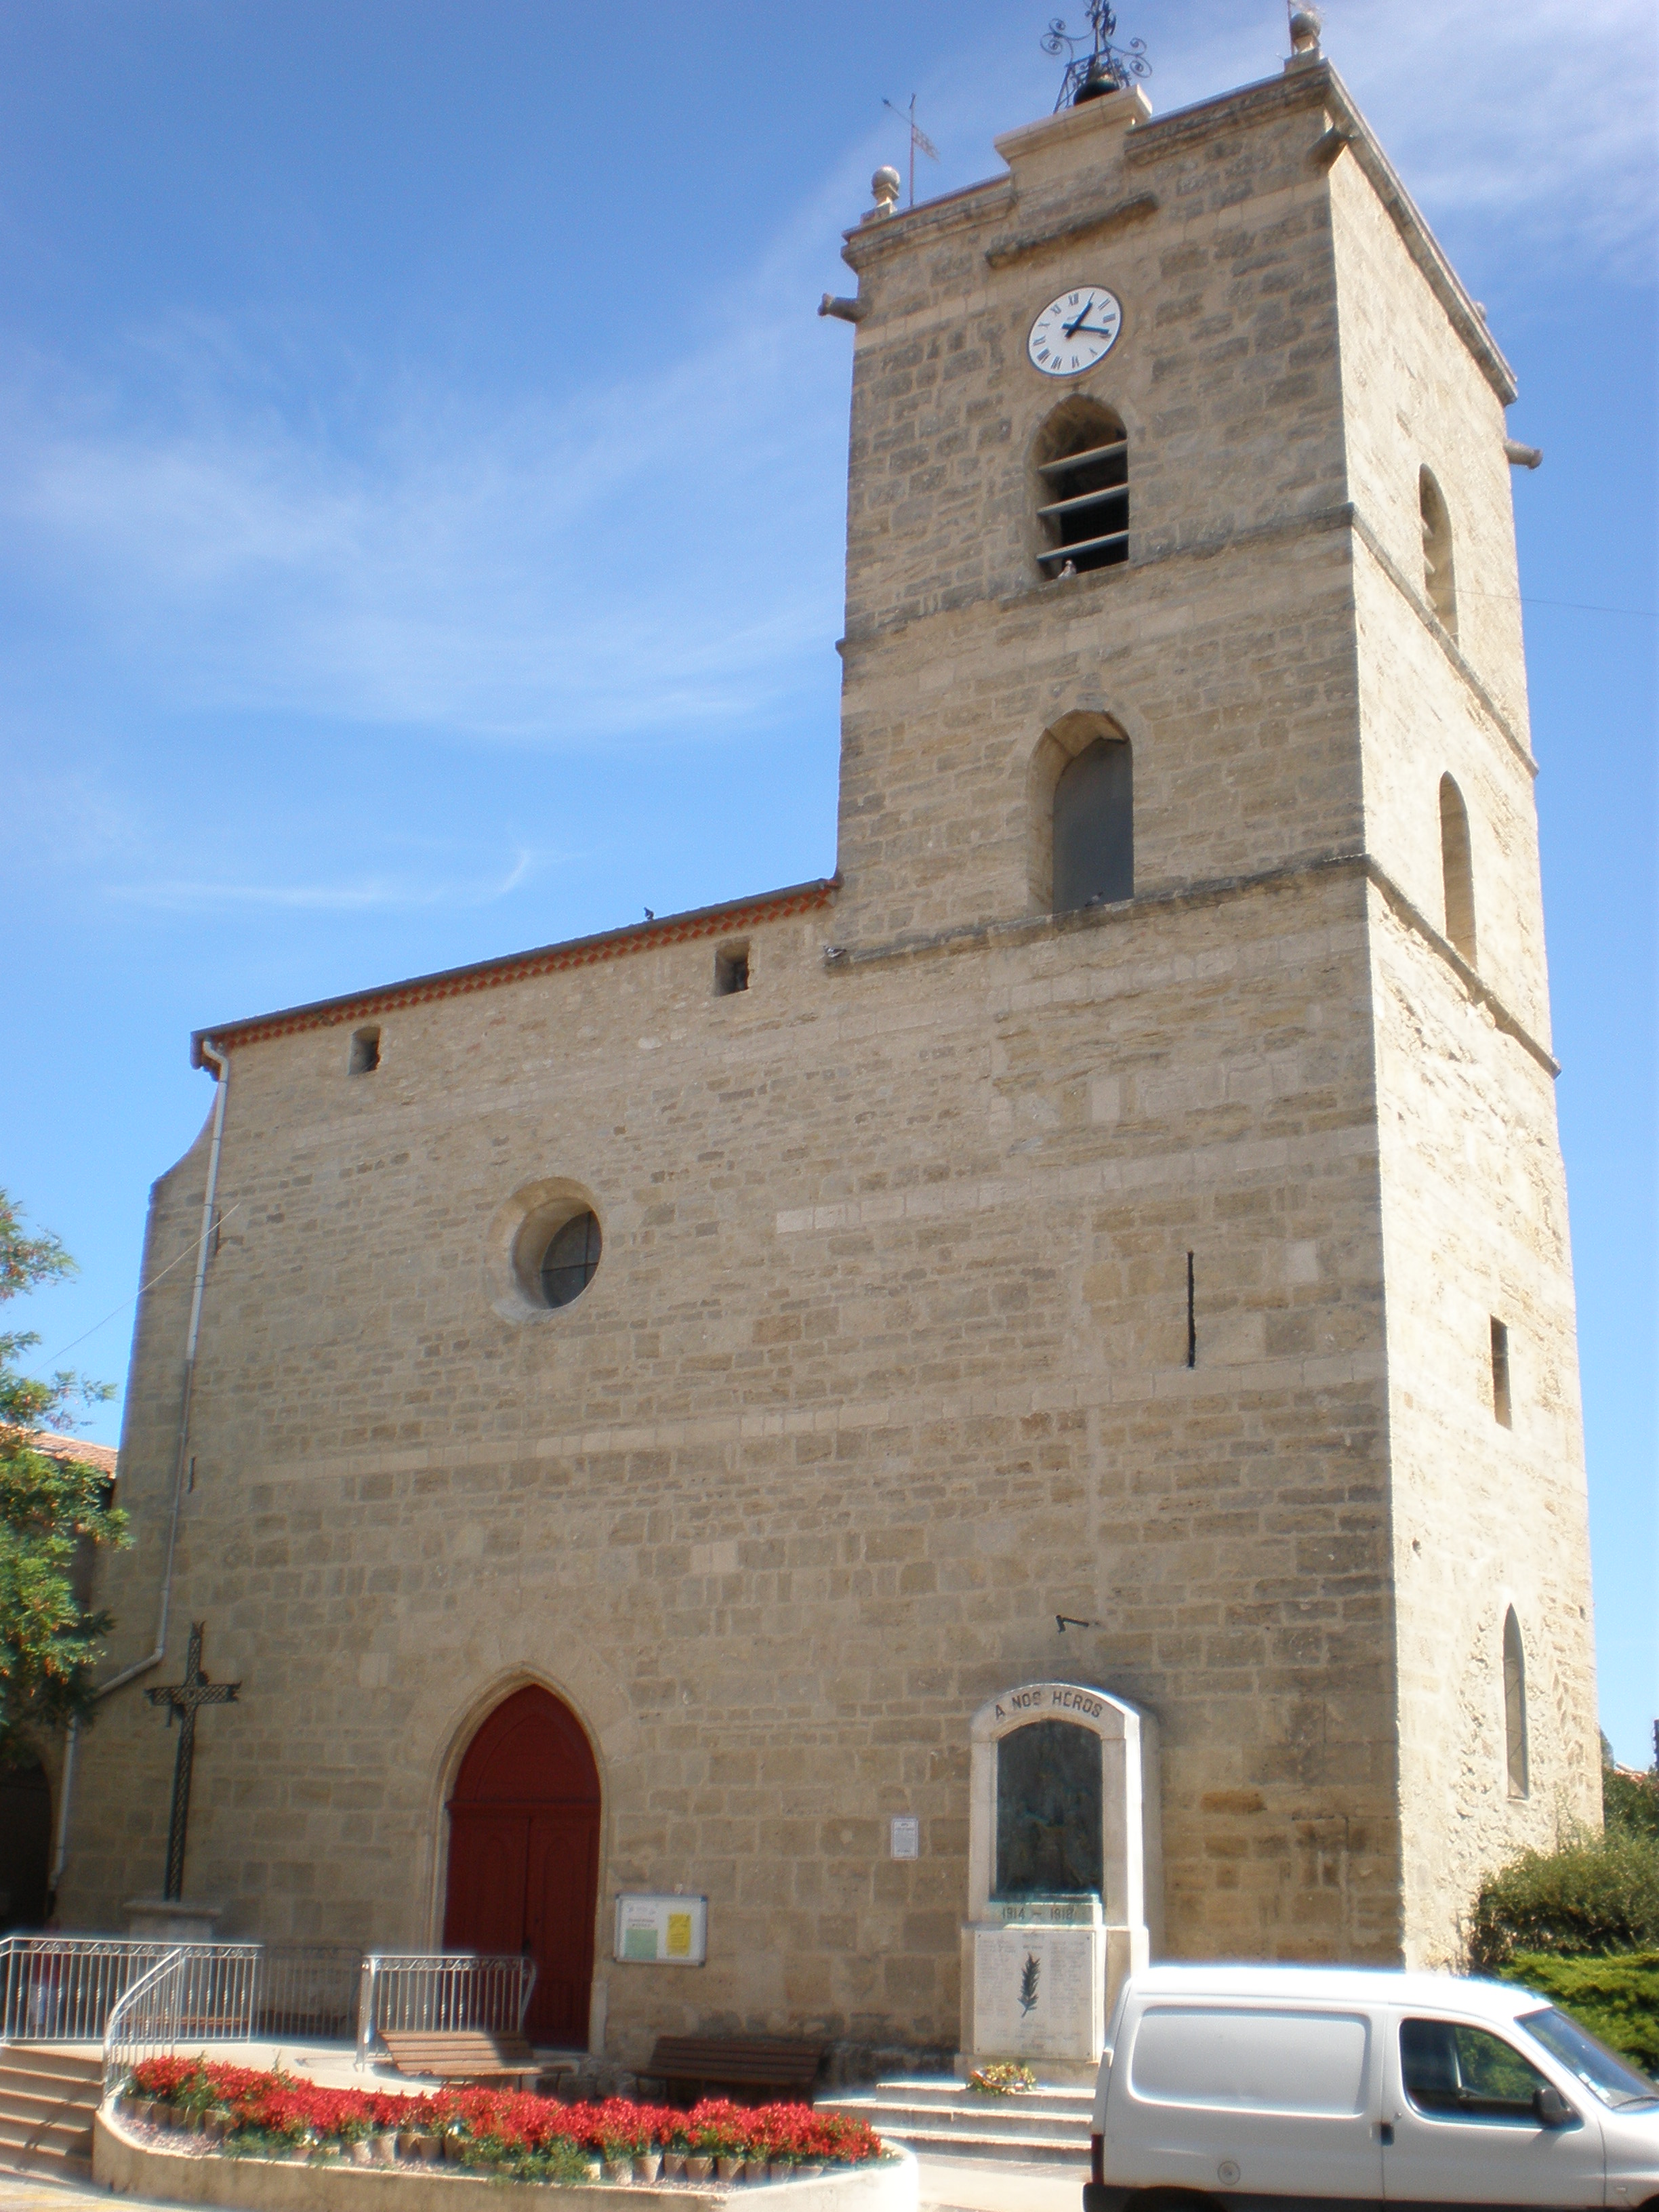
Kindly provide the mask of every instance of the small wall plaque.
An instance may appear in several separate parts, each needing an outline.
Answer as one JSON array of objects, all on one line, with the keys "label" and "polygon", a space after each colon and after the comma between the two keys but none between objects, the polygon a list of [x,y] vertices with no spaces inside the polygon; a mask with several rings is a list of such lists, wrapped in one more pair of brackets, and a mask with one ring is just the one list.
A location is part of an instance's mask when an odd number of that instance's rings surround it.
[{"label": "small wall plaque", "polygon": [[896,1815],[891,1817],[890,1829],[890,1855],[893,1860],[917,1860],[920,1855],[920,1824],[918,1816]]},{"label": "small wall plaque", "polygon": [[626,1893],[617,1896],[614,1955],[618,1962],[698,1966],[707,1962],[707,1897],[647,1893]]}]

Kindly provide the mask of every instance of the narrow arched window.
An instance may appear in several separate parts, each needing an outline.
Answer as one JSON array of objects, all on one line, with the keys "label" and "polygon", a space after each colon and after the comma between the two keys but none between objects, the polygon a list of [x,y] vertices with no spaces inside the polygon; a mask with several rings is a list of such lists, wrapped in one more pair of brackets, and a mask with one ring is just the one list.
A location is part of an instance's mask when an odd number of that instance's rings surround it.
[{"label": "narrow arched window", "polygon": [[1476,963],[1477,946],[1469,823],[1467,808],[1457,784],[1449,775],[1443,775],[1439,784],[1439,809],[1445,935],[1472,967]]},{"label": "narrow arched window", "polygon": [[1042,543],[1037,559],[1044,574],[1053,580],[1070,568],[1079,573],[1125,562],[1128,552],[1127,441],[1121,419],[1097,402],[1075,398],[1063,404],[1045,422],[1036,445],[1037,519]]},{"label": "narrow arched window", "polygon": [[1456,635],[1456,614],[1452,537],[1448,511],[1438,485],[1426,466],[1419,471],[1419,492],[1425,595],[1435,613],[1450,635]]},{"label": "narrow arched window", "polygon": [[1053,816],[1053,906],[1056,914],[1129,899],[1133,892],[1132,750],[1127,739],[1099,738],[1076,755],[1062,772],[1054,788]]},{"label": "narrow arched window", "polygon": [[1510,1798],[1526,1798],[1529,1793],[1528,1759],[1524,1653],[1517,1617],[1512,1607],[1506,1613],[1503,1637],[1503,1668],[1507,1785]]}]

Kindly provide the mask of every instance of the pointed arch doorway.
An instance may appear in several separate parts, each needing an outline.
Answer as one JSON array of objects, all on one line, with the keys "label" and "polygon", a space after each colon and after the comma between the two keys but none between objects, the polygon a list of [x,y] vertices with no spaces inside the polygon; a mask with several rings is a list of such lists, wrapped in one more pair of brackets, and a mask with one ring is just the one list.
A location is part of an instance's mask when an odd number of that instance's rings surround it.
[{"label": "pointed arch doorway", "polygon": [[448,1803],[449,1845],[443,1940],[446,1948],[502,1953],[529,1952],[539,1969],[524,2030],[534,2044],[587,2047],[598,1889],[600,1791],[597,1766],[585,1732],[571,1711],[545,1689],[532,1685],[508,1696],[482,1722],[463,1758]]}]

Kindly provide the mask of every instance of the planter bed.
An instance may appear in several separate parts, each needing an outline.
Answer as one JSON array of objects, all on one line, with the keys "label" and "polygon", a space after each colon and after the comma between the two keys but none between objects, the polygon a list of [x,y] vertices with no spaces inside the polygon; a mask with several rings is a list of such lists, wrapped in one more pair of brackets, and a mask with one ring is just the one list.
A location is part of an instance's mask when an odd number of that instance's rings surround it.
[{"label": "planter bed", "polygon": [[94,2178],[114,2191],[257,2212],[373,2212],[395,2188],[399,2212],[460,2212],[462,2192],[483,2184],[559,2193],[561,2212],[583,2212],[574,2203],[628,2189],[639,2212],[724,2207],[737,2191],[782,2188],[791,2212],[914,2212],[918,2193],[914,2159],[886,2147],[860,2121],[796,2105],[746,2110],[712,2100],[687,2112],[614,2100],[584,2106],[485,2088],[406,2094],[329,2089],[293,2076],[172,2057],[145,2062],[98,2116],[94,2138]]}]

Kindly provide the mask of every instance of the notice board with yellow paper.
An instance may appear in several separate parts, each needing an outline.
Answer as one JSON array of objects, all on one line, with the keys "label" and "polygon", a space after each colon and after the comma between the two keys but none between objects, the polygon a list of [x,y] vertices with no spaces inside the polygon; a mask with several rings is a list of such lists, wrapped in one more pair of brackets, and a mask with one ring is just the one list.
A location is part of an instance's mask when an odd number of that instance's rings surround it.
[{"label": "notice board with yellow paper", "polygon": [[620,1962],[688,1966],[703,1965],[707,1955],[707,1897],[644,1893],[622,1893],[617,1897],[614,1958]]}]

